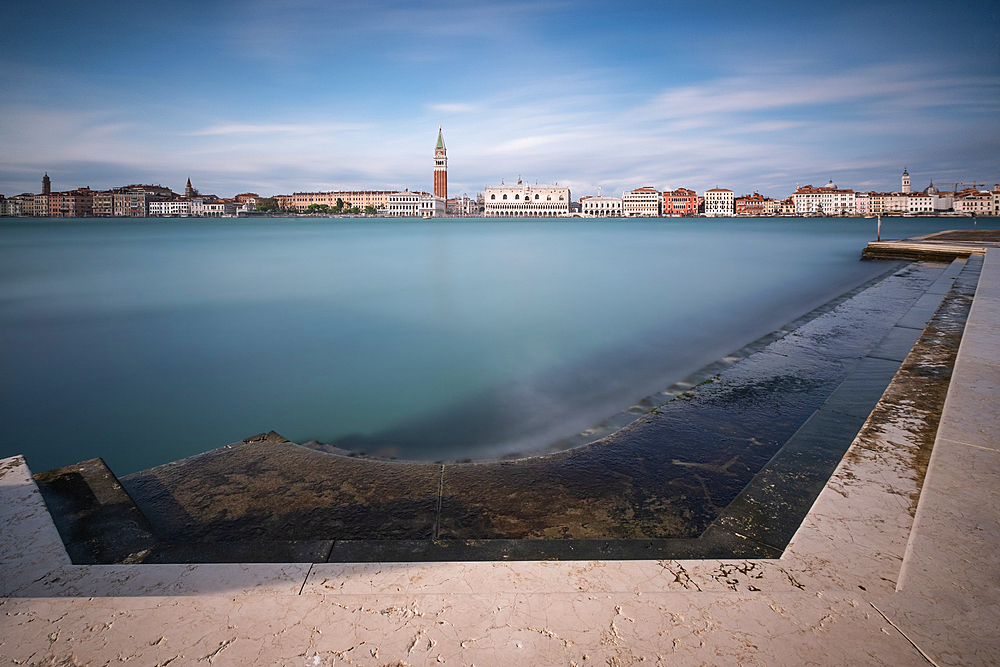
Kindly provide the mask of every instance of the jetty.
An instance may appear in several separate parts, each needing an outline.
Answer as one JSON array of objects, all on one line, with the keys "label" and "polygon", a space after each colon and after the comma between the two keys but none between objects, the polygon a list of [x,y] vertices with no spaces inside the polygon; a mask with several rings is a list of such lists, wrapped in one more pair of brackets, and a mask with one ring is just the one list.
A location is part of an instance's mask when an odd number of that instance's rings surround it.
[{"label": "jetty", "polygon": [[275,433],[261,434],[201,455],[118,479],[99,459],[51,471],[31,471],[19,455],[0,462],[0,657],[13,664],[100,665],[132,660],[137,664],[304,665],[549,664],[988,665],[1000,654],[1000,248],[998,232],[945,232],[916,239],[868,244],[864,256],[886,260],[885,274],[584,433],[572,449],[529,459],[480,463],[413,464],[349,457],[291,443]]}]

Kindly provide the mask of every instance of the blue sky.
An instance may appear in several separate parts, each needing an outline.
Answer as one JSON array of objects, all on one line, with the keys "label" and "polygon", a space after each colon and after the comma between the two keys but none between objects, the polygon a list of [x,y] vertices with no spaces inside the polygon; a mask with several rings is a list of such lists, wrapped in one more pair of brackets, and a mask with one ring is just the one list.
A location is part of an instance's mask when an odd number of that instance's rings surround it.
[{"label": "blue sky", "polygon": [[438,125],[443,125],[449,152],[450,194],[471,194],[504,179],[570,185],[574,197],[641,186],[711,188],[787,196],[797,184],[836,182],[843,188],[894,189],[905,166],[917,187],[960,181],[1000,183],[1000,4],[981,0],[951,2],[631,2],[321,2],[314,0],[271,0],[138,3],[102,0],[86,3],[6,0],[0,14],[0,194],[39,191],[41,174],[49,172],[55,189],[159,183],[181,191],[188,175],[200,190],[226,196],[249,190],[265,195],[302,190],[365,188],[432,189],[431,158]]}]

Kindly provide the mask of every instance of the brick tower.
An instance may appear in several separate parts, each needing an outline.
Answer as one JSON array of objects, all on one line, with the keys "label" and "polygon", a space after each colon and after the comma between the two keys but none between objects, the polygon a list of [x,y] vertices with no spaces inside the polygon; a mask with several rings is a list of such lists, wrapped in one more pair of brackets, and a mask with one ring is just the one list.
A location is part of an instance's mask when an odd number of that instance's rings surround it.
[{"label": "brick tower", "polygon": [[441,127],[439,125],[439,132],[434,154],[434,170],[433,193],[436,196],[447,200],[447,152],[444,141]]},{"label": "brick tower", "polygon": [[51,195],[51,185],[50,176],[49,178],[46,172],[42,180],[42,195]]}]

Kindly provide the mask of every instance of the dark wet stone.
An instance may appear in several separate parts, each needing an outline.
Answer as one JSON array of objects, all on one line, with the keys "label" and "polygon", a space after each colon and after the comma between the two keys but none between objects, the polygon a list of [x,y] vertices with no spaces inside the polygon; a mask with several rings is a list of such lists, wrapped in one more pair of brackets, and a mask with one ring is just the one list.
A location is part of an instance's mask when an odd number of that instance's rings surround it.
[{"label": "dark wet stone", "polygon": [[164,544],[154,548],[141,559],[144,564],[236,563],[306,563],[325,562],[329,556],[333,545],[333,540],[317,541],[302,541],[193,542]]},{"label": "dark wet stone", "polygon": [[868,355],[870,357],[894,361],[902,362],[919,337],[923,327],[916,329],[896,326],[892,328],[888,333]]},{"label": "dark wet stone", "polygon": [[865,422],[865,418],[818,410],[799,430],[719,517],[713,525],[721,529],[728,530],[779,550],[783,550],[834,470]]},{"label": "dark wet stone", "polygon": [[98,458],[34,475],[34,478],[73,564],[123,563],[135,562],[141,553],[155,546],[158,541],[150,524],[102,459]]},{"label": "dark wet stone", "polygon": [[440,474],[440,465],[366,460],[337,456],[300,447],[272,433],[122,478],[122,482],[163,539],[176,542],[261,540],[270,541],[354,539],[359,538],[404,539],[429,539],[433,534]]},{"label": "dark wet stone", "polygon": [[900,367],[901,362],[879,358],[867,357],[860,361],[849,377],[825,400],[820,409],[833,411],[862,418],[867,418]]}]

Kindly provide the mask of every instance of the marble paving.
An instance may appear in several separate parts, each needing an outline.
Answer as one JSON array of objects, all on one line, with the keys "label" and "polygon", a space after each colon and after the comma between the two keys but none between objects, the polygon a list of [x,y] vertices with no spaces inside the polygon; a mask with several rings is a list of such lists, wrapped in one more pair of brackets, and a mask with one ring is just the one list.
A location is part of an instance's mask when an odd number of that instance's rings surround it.
[{"label": "marble paving", "polygon": [[[634,665],[992,665],[1000,661],[1000,390],[1000,250],[989,249],[984,260],[941,409],[933,409],[940,383],[927,361],[954,331],[925,329],[903,359],[899,371],[780,556],[774,559],[172,565],[72,565],[29,471],[20,456],[0,463],[0,664],[49,665],[107,665],[128,662],[145,665]],[[907,334],[899,331],[898,340],[886,342],[885,358],[895,357]]]}]

